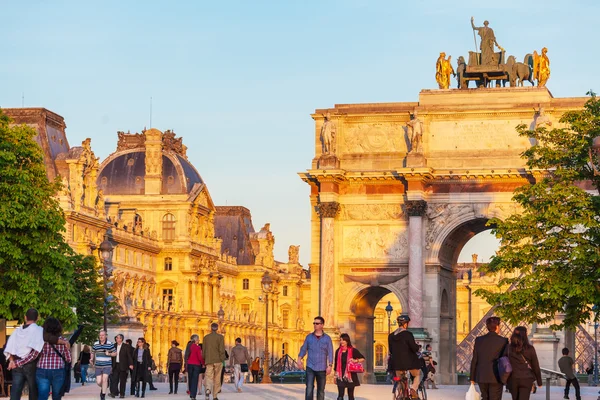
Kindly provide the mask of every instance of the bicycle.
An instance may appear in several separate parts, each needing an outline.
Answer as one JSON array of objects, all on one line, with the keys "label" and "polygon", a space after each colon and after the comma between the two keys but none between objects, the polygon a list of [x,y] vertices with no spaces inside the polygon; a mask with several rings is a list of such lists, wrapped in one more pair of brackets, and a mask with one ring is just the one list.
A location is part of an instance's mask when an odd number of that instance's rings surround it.
[{"label": "bicycle", "polygon": [[[408,376],[407,371],[400,371],[400,376],[395,376],[392,378],[394,383],[392,392],[393,394],[393,400],[413,400],[410,393],[410,382]],[[418,399],[423,400],[427,400],[427,396],[426,389],[424,384],[424,380],[421,380],[417,392]],[[415,378],[411,378],[411,380]]]}]

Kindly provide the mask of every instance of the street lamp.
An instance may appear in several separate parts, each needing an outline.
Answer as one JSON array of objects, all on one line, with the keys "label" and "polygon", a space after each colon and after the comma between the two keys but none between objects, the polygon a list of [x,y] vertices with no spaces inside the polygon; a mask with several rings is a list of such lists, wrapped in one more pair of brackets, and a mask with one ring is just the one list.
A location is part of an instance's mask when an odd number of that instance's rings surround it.
[{"label": "street lamp", "polygon": [[599,315],[599,307],[596,303],[592,309],[594,312],[594,374],[593,378],[595,387],[598,385],[598,372],[599,374],[598,367],[598,331],[599,323],[598,319]]},{"label": "street lamp", "polygon": [[112,295],[108,297],[108,290],[113,283],[109,279],[112,275],[112,267],[110,264],[112,257],[113,247],[106,237],[100,245],[98,249],[101,263],[102,261],[103,273],[102,272],[103,280],[104,298],[103,307],[103,326],[105,333],[107,330],[107,310],[108,302],[112,300]]},{"label": "street lamp", "polygon": [[261,382],[265,384],[272,383],[269,373],[269,359],[268,326],[268,318],[269,314],[268,307],[269,302],[268,298],[269,294],[273,291],[273,282],[270,276],[268,271],[266,271],[263,276],[261,281],[262,289],[265,294],[265,317],[266,315],[265,323],[265,347],[263,369],[263,378]]},{"label": "street lamp", "polygon": [[391,301],[388,301],[388,303],[386,307],[385,306],[385,310],[388,316],[388,336],[391,332],[391,315],[393,311],[393,308],[391,304]]}]

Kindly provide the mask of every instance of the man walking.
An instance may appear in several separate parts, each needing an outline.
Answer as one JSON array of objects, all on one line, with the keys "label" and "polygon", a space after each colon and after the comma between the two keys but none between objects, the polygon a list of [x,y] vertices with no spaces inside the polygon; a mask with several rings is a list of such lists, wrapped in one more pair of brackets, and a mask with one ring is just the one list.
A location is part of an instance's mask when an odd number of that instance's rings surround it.
[{"label": "man walking", "polygon": [[20,400],[26,382],[27,383],[29,392],[29,400],[38,400],[38,394],[36,382],[36,369],[37,359],[44,346],[43,332],[43,328],[37,325],[38,313],[36,309],[30,308],[25,315],[25,325],[19,326],[9,338],[4,353],[8,357],[9,363],[7,369],[12,371],[12,384],[10,396],[10,400]]},{"label": "man walking", "polygon": [[221,389],[221,383],[220,379],[223,363],[226,358],[225,354],[224,337],[217,333],[218,328],[218,324],[212,322],[211,327],[211,333],[205,336],[203,342],[203,349],[205,364],[206,362],[205,383],[206,390],[205,392],[206,400],[209,400],[211,392],[213,395],[213,400],[218,400],[217,396]]},{"label": "man walking", "polygon": [[234,373],[235,385],[238,392],[242,392],[242,388],[248,368],[252,361],[249,355],[247,348],[241,344],[241,338],[236,338],[235,341],[236,345],[231,349],[230,364],[234,369]]},{"label": "man walking", "polygon": [[116,350],[113,354],[112,359],[112,365],[111,382],[109,396],[113,398],[119,395],[121,399],[125,397],[125,393],[127,377],[130,370],[133,370],[133,363],[132,352],[129,345],[124,342],[124,337],[122,334],[118,334],[115,338],[116,344]]},{"label": "man walking", "polygon": [[471,384],[477,382],[481,392],[482,400],[501,400],[503,386],[499,379],[497,361],[502,355],[507,344],[508,340],[498,334],[500,330],[500,317],[489,317],[486,321],[486,326],[489,332],[483,336],[477,337],[475,341],[470,371]]},{"label": "man walking", "polygon": [[564,399],[569,399],[569,393],[570,385],[574,385],[576,400],[581,400],[580,387],[578,380],[574,373],[574,363],[573,359],[569,355],[569,349],[565,347],[562,350],[563,357],[559,358],[558,365],[561,372],[566,375],[566,383],[564,395]]},{"label": "man walking", "polygon": [[297,362],[300,368],[303,368],[303,358],[307,355],[306,372],[306,385],[305,400],[313,400],[315,378],[317,383],[317,400],[324,400],[325,396],[325,391],[326,375],[331,373],[333,362],[333,346],[331,338],[323,330],[325,321],[322,317],[318,316],[313,320],[314,332],[307,335],[299,353]]}]

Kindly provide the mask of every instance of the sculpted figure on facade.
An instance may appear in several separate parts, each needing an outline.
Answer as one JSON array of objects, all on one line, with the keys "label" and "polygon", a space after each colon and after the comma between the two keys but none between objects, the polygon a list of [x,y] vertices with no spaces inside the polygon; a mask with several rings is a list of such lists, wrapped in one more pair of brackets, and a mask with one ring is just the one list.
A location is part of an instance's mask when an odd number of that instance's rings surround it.
[{"label": "sculpted figure on facade", "polygon": [[498,47],[501,51],[505,50],[497,43],[493,29],[488,27],[489,23],[486,19],[483,27],[476,27],[474,23],[474,17],[471,17],[471,24],[474,31],[477,31],[481,39],[480,45],[481,55],[481,65],[490,66],[499,64],[499,60],[497,59],[494,51],[495,47],[494,46]]},{"label": "sculpted figure on facade", "polygon": [[426,233],[425,246],[427,250],[431,249],[432,245],[435,241],[438,235],[449,222],[465,214],[473,212],[473,205],[469,204],[437,204],[428,204],[425,214],[428,218],[428,225]]},{"label": "sculpted figure on facade", "polygon": [[413,114],[413,118],[407,122],[408,131],[411,147],[410,153],[415,153],[419,154],[423,153],[422,139],[423,133],[423,123],[421,119],[419,119],[417,110],[415,110]]},{"label": "sculpted figure on facade", "polygon": [[535,118],[535,129],[542,127],[549,129],[552,127],[552,123],[550,119],[545,113],[544,108],[540,106],[540,107]]},{"label": "sculpted figure on facade", "polygon": [[336,124],[331,119],[330,112],[326,112],[328,113],[324,117],[324,121],[321,130],[322,152],[323,155],[335,155],[336,128]]},{"label": "sculpted figure on facade", "polygon": [[102,189],[99,189],[98,192],[95,204],[95,209],[98,215],[104,215],[105,211],[105,205],[104,194]]},{"label": "sculpted figure on facade", "polygon": [[439,57],[436,63],[436,73],[435,77],[440,89],[448,89],[450,85],[450,75],[455,75],[454,69],[451,64],[451,55],[446,59],[446,52],[441,52]]},{"label": "sculpted figure on facade", "polygon": [[131,134],[129,131],[126,133],[122,131],[117,131],[118,136],[117,151],[121,151],[126,150],[140,148],[144,147],[145,141],[145,135],[139,133]]},{"label": "sculpted figure on facade", "polygon": [[291,264],[299,264],[299,252],[300,246],[298,245],[299,246],[290,245],[289,247],[288,254],[289,260],[288,258],[288,263]]}]

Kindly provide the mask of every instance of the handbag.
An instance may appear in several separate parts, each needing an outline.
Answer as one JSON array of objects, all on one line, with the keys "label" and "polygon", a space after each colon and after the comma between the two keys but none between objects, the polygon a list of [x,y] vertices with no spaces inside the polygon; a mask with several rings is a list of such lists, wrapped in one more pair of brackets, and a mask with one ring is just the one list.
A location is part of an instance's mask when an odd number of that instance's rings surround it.
[{"label": "handbag", "polygon": [[364,367],[362,363],[358,362],[348,361],[348,371],[352,373],[364,373]]},{"label": "handbag", "polygon": [[66,361],[65,357],[59,352],[53,344],[49,344],[52,348],[58,355],[62,360],[64,363],[64,367],[63,367],[65,374],[64,381],[62,386],[59,392],[61,397],[66,393],[70,392],[71,376],[71,365],[70,363]]},{"label": "handbag", "polygon": [[505,356],[500,357],[497,362],[498,362],[498,370],[499,376],[501,383],[506,384],[512,372],[512,366],[509,359],[510,350],[509,346],[507,355]]},{"label": "handbag", "polygon": [[248,366],[248,364],[246,363],[242,364],[240,364],[241,372],[247,372],[249,371]]}]

